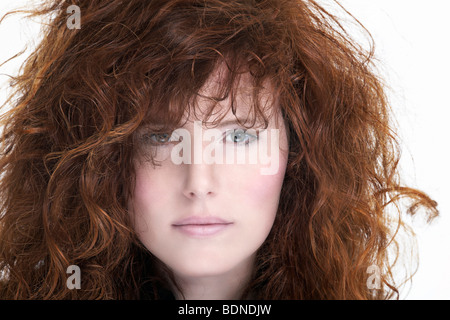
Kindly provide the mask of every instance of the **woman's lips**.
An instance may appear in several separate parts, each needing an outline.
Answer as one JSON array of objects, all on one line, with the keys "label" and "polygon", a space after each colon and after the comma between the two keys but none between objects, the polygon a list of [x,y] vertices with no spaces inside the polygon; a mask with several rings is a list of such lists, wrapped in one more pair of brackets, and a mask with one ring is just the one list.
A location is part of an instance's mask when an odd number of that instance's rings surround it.
[{"label": "woman's lips", "polygon": [[212,236],[230,227],[234,223],[217,217],[204,217],[192,216],[175,222],[172,225],[175,229],[189,236],[196,237],[205,237]]}]

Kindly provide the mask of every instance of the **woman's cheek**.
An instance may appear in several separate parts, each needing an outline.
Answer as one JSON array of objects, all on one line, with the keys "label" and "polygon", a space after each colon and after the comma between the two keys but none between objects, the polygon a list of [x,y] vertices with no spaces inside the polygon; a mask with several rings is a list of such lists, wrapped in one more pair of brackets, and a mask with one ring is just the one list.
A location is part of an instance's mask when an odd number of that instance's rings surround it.
[{"label": "woman's cheek", "polygon": [[260,172],[263,166],[252,164],[240,166],[242,167],[237,166],[233,172],[229,172],[229,176],[234,178],[231,179],[234,184],[235,189],[239,190],[243,197],[255,203],[278,202],[279,197],[284,178],[286,167],[286,160],[284,156],[280,156],[279,166],[277,171],[275,174],[265,175]]}]

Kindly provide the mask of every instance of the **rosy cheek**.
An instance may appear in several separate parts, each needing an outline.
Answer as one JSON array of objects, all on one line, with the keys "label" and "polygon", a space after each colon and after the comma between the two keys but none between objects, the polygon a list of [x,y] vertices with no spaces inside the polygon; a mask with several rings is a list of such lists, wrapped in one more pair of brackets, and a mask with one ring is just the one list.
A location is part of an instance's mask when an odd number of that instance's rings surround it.
[{"label": "rosy cheek", "polygon": [[150,204],[155,205],[164,198],[165,194],[162,190],[165,190],[163,185],[158,181],[157,177],[153,177],[146,168],[141,168],[136,171],[136,181],[134,193],[134,204],[138,206],[142,209],[147,208]]},{"label": "rosy cheek", "polygon": [[140,168],[136,170],[136,181],[133,197],[130,203],[130,207],[133,218],[135,230],[140,234],[141,240],[147,243],[153,236],[153,229],[149,227],[156,224],[160,226],[161,222],[159,220],[161,216],[157,214],[162,210],[167,203],[167,193],[162,190],[167,190],[161,183],[156,175],[147,168]]},{"label": "rosy cheek", "polygon": [[267,201],[273,198],[278,198],[283,183],[286,167],[286,160],[282,157],[280,157],[279,168],[278,172],[276,174],[268,175],[261,174],[261,167],[259,166],[248,168],[249,170],[238,175],[242,184],[241,190],[246,190],[246,196],[250,197],[259,201]]},{"label": "rosy cheek", "polygon": [[254,177],[252,183],[248,183],[246,187],[248,196],[255,200],[259,202],[265,202],[269,201],[274,198],[278,199],[279,192],[281,188],[282,181],[282,177],[274,176],[265,176],[259,175]]},{"label": "rosy cheek", "polygon": [[152,184],[150,179],[146,178],[147,175],[144,170],[138,170],[136,173],[136,181],[134,197],[139,200],[145,198],[153,196],[151,190],[153,189]]}]

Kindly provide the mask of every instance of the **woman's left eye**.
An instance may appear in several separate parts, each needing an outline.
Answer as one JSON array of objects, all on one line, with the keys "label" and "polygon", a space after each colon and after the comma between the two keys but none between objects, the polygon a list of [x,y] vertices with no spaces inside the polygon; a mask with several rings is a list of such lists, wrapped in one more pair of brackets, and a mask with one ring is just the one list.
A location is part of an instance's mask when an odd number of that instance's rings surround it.
[{"label": "woman's left eye", "polygon": [[226,135],[226,140],[227,142],[231,142],[237,144],[247,144],[257,139],[257,137],[256,133],[254,134],[250,134],[247,130],[241,129],[233,129],[235,130],[230,130]]}]

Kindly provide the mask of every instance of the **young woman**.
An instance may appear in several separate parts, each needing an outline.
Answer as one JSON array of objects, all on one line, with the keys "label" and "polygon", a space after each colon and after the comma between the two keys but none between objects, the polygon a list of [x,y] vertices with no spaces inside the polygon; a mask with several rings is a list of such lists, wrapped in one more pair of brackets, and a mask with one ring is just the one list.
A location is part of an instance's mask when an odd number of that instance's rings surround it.
[{"label": "young woman", "polygon": [[[13,108],[2,115],[1,156],[0,297],[10,299],[379,299],[396,297],[399,284],[391,272],[399,252],[396,234],[404,228],[401,210],[391,210],[405,198],[409,200],[407,213],[414,214],[421,206],[428,210],[430,219],[437,215],[436,203],[422,192],[402,185],[397,173],[398,148],[383,85],[373,71],[372,53],[354,44],[336,18],[312,0],[170,1],[107,0],[74,2],[80,14],[80,28],[70,28],[69,2],[57,0],[50,1],[30,14],[49,18],[43,39],[14,80]],[[79,287],[68,286],[68,267],[76,265],[80,271]]]}]

